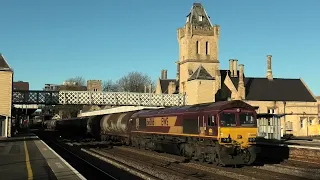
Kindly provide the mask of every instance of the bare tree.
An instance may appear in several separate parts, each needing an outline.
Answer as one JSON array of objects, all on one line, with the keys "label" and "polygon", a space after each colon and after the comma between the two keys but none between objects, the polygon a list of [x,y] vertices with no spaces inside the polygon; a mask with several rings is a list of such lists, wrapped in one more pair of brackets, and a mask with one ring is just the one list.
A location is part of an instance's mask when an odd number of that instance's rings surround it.
[{"label": "bare tree", "polygon": [[86,82],[84,78],[79,76],[76,77],[67,79],[66,82],[69,82],[71,86],[71,84],[78,86],[86,86]]},{"label": "bare tree", "polygon": [[154,84],[149,76],[145,74],[143,74],[139,72],[131,72],[129,73],[118,80],[117,82],[119,89],[119,91],[134,92],[140,92],[140,93],[144,92],[145,86],[149,87],[149,85],[152,85],[152,89],[154,88]]},{"label": "bare tree", "polygon": [[102,87],[103,91],[112,92],[117,92],[118,90],[118,85],[114,82],[111,80],[107,80],[103,82]]},{"label": "bare tree", "polygon": [[86,89],[86,82],[84,78],[79,76],[76,77],[67,79],[65,84],[60,86],[60,90],[73,91],[85,91]]}]

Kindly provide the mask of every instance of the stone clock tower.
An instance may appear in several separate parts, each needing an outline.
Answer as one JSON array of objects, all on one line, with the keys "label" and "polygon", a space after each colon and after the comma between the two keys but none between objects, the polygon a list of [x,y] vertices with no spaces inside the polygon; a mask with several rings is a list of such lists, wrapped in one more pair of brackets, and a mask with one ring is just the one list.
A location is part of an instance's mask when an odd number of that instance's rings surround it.
[{"label": "stone clock tower", "polygon": [[179,56],[179,60],[177,63],[177,79],[179,82],[179,93],[187,93],[189,103],[207,102],[211,102],[215,101],[215,94],[221,87],[220,64],[218,57],[218,45],[220,29],[220,25],[212,25],[211,21],[204,8],[201,3],[194,3],[188,15],[184,27],[178,29]]}]

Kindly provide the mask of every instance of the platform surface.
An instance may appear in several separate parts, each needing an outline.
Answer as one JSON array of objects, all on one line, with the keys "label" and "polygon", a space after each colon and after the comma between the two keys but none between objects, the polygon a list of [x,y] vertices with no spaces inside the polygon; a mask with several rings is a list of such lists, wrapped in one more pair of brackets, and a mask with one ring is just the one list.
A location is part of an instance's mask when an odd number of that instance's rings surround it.
[{"label": "platform surface", "polygon": [[0,179],[3,180],[42,179],[52,179],[75,180],[86,179],[74,169],[57,154],[48,146],[41,140],[33,134],[26,134],[24,135],[20,135],[20,137],[14,137],[0,140]]},{"label": "platform surface", "polygon": [[257,142],[258,145],[278,146],[282,146],[292,148],[300,148],[309,149],[320,150],[320,141],[318,140],[309,141],[307,140],[285,140],[287,141],[278,142],[266,141],[262,142],[264,141]]}]

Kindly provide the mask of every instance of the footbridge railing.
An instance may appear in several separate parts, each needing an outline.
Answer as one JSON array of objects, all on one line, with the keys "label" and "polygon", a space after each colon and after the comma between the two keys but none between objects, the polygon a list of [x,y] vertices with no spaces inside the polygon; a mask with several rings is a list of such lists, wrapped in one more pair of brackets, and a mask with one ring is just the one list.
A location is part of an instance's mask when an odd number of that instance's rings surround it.
[{"label": "footbridge railing", "polygon": [[182,106],[186,104],[186,95],[178,94],[165,94],[143,93],[121,92],[106,92],[84,91],[32,91],[14,90],[12,96],[12,104],[32,104],[61,105],[70,104],[77,105],[103,105],[126,106]]}]

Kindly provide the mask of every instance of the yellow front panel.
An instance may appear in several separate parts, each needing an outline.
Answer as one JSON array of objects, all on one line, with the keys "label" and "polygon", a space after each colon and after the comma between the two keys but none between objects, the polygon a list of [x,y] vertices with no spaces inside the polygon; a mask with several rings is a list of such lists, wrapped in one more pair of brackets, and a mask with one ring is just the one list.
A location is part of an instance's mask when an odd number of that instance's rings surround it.
[{"label": "yellow front panel", "polygon": [[233,140],[231,141],[235,141],[243,147],[247,147],[249,145],[248,140],[248,138],[256,138],[258,129],[256,128],[238,127],[221,127],[223,128],[219,128],[219,134],[218,132],[219,139],[222,138],[228,138],[230,134],[230,138]]}]

